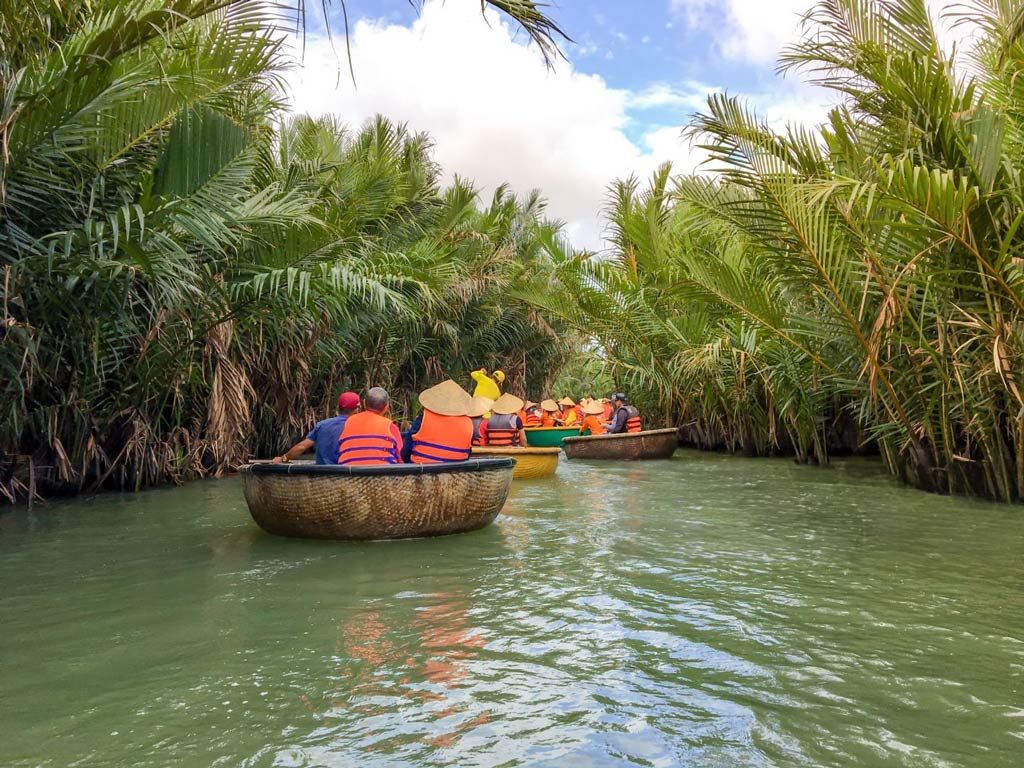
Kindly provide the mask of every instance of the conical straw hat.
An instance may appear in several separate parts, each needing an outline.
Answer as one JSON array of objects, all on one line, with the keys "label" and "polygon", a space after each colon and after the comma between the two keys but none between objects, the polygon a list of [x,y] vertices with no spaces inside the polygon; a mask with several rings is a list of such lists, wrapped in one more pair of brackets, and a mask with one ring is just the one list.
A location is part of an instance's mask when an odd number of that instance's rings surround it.
[{"label": "conical straw hat", "polygon": [[558,401],[559,405],[572,407],[576,405],[575,401],[568,397],[565,397]]},{"label": "conical straw hat", "polygon": [[419,398],[420,405],[425,409],[444,416],[463,416],[467,415],[472,405],[473,397],[454,381],[449,379],[420,393]]},{"label": "conical straw hat", "polygon": [[496,401],[492,405],[491,410],[495,413],[501,415],[505,415],[517,413],[524,405],[524,401],[517,397],[509,393],[505,393]]},{"label": "conical straw hat", "polygon": [[540,405],[543,410],[551,412],[560,410],[558,404],[552,399],[544,399]]},{"label": "conical straw hat", "polygon": [[480,396],[472,397],[472,402],[467,415],[471,417],[480,417],[492,410],[494,403],[492,399]]},{"label": "conical straw hat", "polygon": [[604,411],[603,405],[597,401],[591,401],[584,405],[582,409],[584,414],[589,415],[601,415]]},{"label": "conical straw hat", "polygon": [[537,406],[538,404],[535,402],[528,400],[527,399],[524,403],[524,410],[528,410]]}]

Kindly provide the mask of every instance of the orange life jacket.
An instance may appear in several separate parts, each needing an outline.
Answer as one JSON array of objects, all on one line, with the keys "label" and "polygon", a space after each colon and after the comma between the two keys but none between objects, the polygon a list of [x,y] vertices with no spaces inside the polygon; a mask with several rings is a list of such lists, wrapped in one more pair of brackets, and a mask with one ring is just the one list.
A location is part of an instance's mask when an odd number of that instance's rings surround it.
[{"label": "orange life jacket", "polygon": [[626,405],[628,417],[626,421],[626,432],[633,433],[642,431],[641,419],[638,411],[635,407]]},{"label": "orange life jacket", "polygon": [[604,412],[603,413],[603,418],[606,422],[611,420],[612,415],[614,411],[614,407],[609,403],[603,403]]},{"label": "orange life jacket", "polygon": [[580,435],[584,434],[589,430],[590,434],[597,435],[605,434],[606,430],[600,420],[594,415],[586,415],[580,428]]},{"label": "orange life jacket", "polygon": [[487,445],[499,447],[510,447],[519,445],[519,431],[513,420],[517,417],[513,414],[505,415],[493,414],[488,421],[486,431]]},{"label": "orange life jacket", "polygon": [[553,413],[544,410],[542,418],[542,427],[552,427],[557,426],[556,421],[555,423],[554,418],[557,412]]},{"label": "orange life jacket", "polygon": [[401,447],[396,441],[392,433],[393,422],[385,416],[369,411],[363,411],[349,416],[339,441],[339,454],[338,463],[342,465],[355,465],[392,464],[401,463],[399,452]]},{"label": "orange life jacket", "polygon": [[530,409],[526,414],[523,422],[525,427],[538,427],[542,426],[542,418],[541,414],[537,412],[537,409]]},{"label": "orange life jacket", "polygon": [[411,463],[424,464],[445,463],[463,461],[470,457],[474,429],[472,421],[468,416],[444,416],[425,409],[420,429],[412,437]]}]

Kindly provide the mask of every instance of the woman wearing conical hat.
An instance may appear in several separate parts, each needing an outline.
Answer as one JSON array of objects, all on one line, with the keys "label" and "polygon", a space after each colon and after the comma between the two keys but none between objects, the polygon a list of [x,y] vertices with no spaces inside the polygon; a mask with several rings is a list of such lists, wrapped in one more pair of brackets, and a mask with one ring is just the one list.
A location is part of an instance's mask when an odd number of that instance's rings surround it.
[{"label": "woman wearing conical hat", "polygon": [[427,464],[465,461],[470,457],[473,438],[473,425],[469,414],[473,406],[473,398],[455,382],[449,379],[420,393],[419,402],[423,409],[422,419],[418,429],[414,428],[410,436],[411,444],[410,458],[412,463]]},{"label": "woman wearing conical hat", "polygon": [[540,405],[543,411],[542,424],[543,427],[554,427],[563,425],[563,420],[560,408],[556,402],[549,398],[542,401]]},{"label": "woman wearing conical hat", "polygon": [[584,418],[580,427],[580,435],[587,435],[585,434],[598,435],[603,434],[607,431],[601,420],[604,410],[603,404],[598,401],[590,401],[583,406]]},{"label": "woman wearing conical hat", "polygon": [[492,416],[481,425],[480,435],[483,445],[503,447],[526,447],[526,434],[518,412],[524,406],[524,401],[506,392],[491,406]]},{"label": "woman wearing conical hat", "polygon": [[476,383],[476,387],[473,393],[473,397],[485,397],[496,401],[501,395],[500,388],[500,384],[505,381],[505,375],[503,371],[499,370],[494,371],[493,378],[489,376],[486,368],[482,368],[475,371],[471,372],[471,376]]},{"label": "woman wearing conical hat", "polygon": [[579,423],[580,419],[579,414],[576,409],[576,403],[570,397],[566,396],[557,402],[561,409],[563,426],[571,426]]},{"label": "woman wearing conical hat", "polygon": [[525,402],[521,415],[525,428],[533,428],[542,426],[543,416],[543,412],[538,403],[530,401]]}]

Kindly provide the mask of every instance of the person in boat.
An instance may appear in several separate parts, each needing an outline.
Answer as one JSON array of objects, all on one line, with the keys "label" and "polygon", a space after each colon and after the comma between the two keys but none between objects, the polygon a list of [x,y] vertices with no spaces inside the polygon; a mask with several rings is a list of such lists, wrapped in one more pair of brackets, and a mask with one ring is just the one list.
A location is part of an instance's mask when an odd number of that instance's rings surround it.
[{"label": "person in boat", "polygon": [[563,426],[563,421],[561,411],[557,403],[552,399],[545,399],[540,404],[543,412],[542,423],[542,427],[558,427]]},{"label": "person in boat", "polygon": [[610,422],[614,411],[614,407],[612,404],[610,399],[606,398],[601,398],[599,402],[601,402],[603,408],[603,412],[602,416],[605,422]]},{"label": "person in boat", "polygon": [[493,378],[489,376],[486,367],[481,369],[471,372],[471,376],[476,383],[475,389],[473,393],[473,397],[485,397],[496,401],[501,395],[500,388],[500,384],[504,382],[506,377],[503,371],[499,370],[494,371]]},{"label": "person in boat", "polygon": [[522,421],[517,413],[524,406],[524,401],[508,392],[494,402],[491,408],[492,414],[481,426],[480,430],[482,445],[496,447],[527,447],[526,435]]},{"label": "person in boat", "polygon": [[482,445],[482,439],[480,433],[483,422],[490,416],[494,401],[488,398],[478,397],[473,397],[469,413],[471,419],[473,424],[473,445],[476,446]]},{"label": "person in boat", "polygon": [[576,408],[576,402],[566,395],[557,403],[561,408],[562,422],[563,426],[572,426],[579,423],[579,417]]},{"label": "person in boat", "polygon": [[526,428],[542,427],[543,419],[543,411],[537,403],[527,400],[521,413],[521,417]]},{"label": "person in boat", "polygon": [[339,439],[337,464],[342,465],[356,465],[398,464],[403,462],[401,456],[402,437],[397,425],[386,415],[390,408],[390,396],[382,387],[373,387],[367,391],[364,400],[364,410],[349,417]]},{"label": "person in boat", "polygon": [[419,402],[423,409],[410,432],[408,462],[419,464],[432,464],[464,461],[470,459],[474,430],[472,420],[469,414],[473,406],[473,398],[454,381],[449,379],[420,393]]},{"label": "person in boat", "polygon": [[598,401],[590,401],[582,407],[584,417],[580,426],[580,435],[598,435],[605,434],[607,430],[605,426],[602,422],[602,418],[604,410],[602,403]]},{"label": "person in boat", "polygon": [[341,394],[338,399],[338,412],[336,416],[317,422],[305,438],[294,445],[285,453],[272,459],[272,463],[287,463],[315,448],[315,464],[338,464],[338,448],[340,436],[349,417],[359,410],[360,401],[357,393],[349,391]]},{"label": "person in boat", "polygon": [[633,433],[643,431],[639,411],[633,406],[628,404],[626,395],[622,392],[613,394],[612,401],[614,409],[611,424],[607,431],[612,434]]}]

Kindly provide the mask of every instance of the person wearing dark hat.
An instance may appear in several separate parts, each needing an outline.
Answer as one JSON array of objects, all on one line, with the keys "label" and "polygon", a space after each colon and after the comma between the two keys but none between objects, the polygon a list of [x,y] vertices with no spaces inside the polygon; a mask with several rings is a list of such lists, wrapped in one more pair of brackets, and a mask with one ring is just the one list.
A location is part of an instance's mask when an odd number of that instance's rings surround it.
[{"label": "person wearing dark hat", "polygon": [[316,455],[316,464],[337,464],[338,456],[338,441],[349,416],[358,411],[360,403],[358,393],[349,391],[341,394],[338,399],[338,414],[331,418],[318,422],[302,441],[297,443],[285,453],[272,459],[273,463],[290,462],[315,447]]},{"label": "person wearing dark hat", "polygon": [[642,428],[639,411],[633,405],[628,405],[626,395],[620,392],[614,394],[611,400],[614,409],[610,426],[608,432],[614,434],[641,432]]}]

